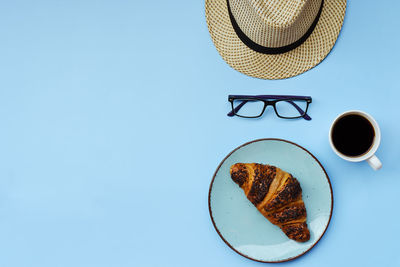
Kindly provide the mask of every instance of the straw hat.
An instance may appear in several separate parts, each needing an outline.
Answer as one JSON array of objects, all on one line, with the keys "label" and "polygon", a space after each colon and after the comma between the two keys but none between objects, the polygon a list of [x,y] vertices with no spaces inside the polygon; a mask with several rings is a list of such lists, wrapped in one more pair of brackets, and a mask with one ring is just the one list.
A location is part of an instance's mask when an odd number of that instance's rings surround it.
[{"label": "straw hat", "polygon": [[207,24],[213,41],[219,53],[228,64],[235,69],[250,76],[266,79],[282,79],[298,75],[314,67],[324,59],[333,47],[338,36],[343,23],[346,7],[346,0],[205,0]]}]

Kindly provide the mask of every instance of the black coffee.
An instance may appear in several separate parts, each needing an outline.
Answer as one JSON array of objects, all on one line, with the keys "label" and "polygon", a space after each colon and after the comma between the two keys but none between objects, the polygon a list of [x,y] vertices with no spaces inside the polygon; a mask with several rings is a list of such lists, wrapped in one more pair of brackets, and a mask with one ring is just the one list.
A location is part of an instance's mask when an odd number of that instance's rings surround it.
[{"label": "black coffee", "polygon": [[337,150],[343,154],[352,157],[359,156],[367,152],[371,147],[373,143],[375,134],[374,128],[368,120],[362,116],[353,114],[351,115],[347,115],[341,118],[334,124],[331,135],[333,143]]}]

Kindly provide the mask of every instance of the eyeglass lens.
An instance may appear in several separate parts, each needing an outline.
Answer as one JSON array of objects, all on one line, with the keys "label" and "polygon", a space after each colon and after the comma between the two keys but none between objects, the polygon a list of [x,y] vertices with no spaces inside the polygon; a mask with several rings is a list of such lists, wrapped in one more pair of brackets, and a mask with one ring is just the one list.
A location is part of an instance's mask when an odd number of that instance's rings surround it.
[{"label": "eyeglass lens", "polygon": [[279,116],[285,117],[288,118],[293,118],[297,117],[302,116],[304,115],[307,108],[307,102],[304,100],[289,100],[285,101],[279,101],[275,103],[276,110]]},{"label": "eyeglass lens", "polygon": [[236,111],[235,114],[239,116],[248,117],[256,117],[260,116],[264,108],[265,103],[263,101],[257,100],[244,100],[237,99],[233,100],[233,107]]}]

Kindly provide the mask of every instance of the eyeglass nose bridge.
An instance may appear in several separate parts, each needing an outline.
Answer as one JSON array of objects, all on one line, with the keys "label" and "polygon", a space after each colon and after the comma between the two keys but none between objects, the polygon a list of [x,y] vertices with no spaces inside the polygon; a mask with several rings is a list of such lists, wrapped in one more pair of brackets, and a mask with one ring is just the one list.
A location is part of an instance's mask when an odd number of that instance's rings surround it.
[{"label": "eyeglass nose bridge", "polygon": [[268,106],[272,106],[275,112],[276,113],[277,113],[276,109],[275,104],[276,101],[266,100],[261,100],[264,102],[264,106],[260,116],[263,115]]}]

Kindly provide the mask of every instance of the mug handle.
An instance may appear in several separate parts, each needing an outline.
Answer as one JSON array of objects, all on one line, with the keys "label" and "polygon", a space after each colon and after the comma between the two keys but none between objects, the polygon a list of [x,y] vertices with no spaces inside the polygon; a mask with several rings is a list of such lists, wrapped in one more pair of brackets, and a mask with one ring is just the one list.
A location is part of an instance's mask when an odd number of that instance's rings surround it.
[{"label": "mug handle", "polygon": [[375,170],[379,170],[382,166],[382,164],[380,160],[374,155],[371,156],[371,157],[367,159],[368,164]]}]

